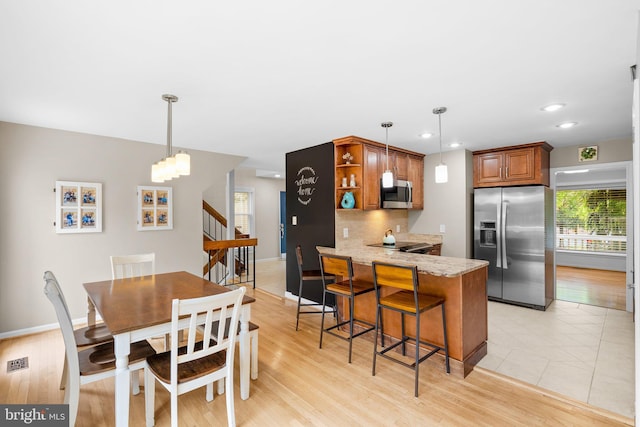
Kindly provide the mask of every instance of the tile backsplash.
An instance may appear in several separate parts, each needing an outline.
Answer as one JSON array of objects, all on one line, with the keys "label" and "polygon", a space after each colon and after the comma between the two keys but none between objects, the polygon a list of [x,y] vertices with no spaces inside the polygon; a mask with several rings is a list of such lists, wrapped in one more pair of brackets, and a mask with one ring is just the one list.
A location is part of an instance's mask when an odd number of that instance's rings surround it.
[{"label": "tile backsplash", "polygon": [[[340,209],[336,211],[335,224],[335,248],[342,249],[376,243],[381,243],[386,230],[391,229],[394,235],[400,235],[408,233],[408,211],[400,209],[356,210]],[[347,228],[348,237],[344,238],[345,232]],[[401,230],[398,232],[398,225]]]}]

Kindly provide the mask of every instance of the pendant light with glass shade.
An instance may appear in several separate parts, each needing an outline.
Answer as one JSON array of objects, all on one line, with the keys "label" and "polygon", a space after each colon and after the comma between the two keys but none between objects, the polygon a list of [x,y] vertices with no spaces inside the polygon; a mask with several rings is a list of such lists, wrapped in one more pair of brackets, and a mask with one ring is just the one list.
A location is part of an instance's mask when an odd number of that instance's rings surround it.
[{"label": "pendant light with glass shade", "polygon": [[382,184],[383,188],[389,188],[393,187],[393,174],[389,168],[389,156],[388,133],[388,128],[394,124],[391,122],[384,122],[380,124],[385,129],[386,135],[385,139],[386,149],[386,169],[382,176]]},{"label": "pendant light with glass shade", "polygon": [[439,140],[440,156],[440,160],[439,164],[435,167],[435,183],[448,183],[448,173],[446,164],[443,163],[442,158],[442,143],[441,120],[441,115],[448,110],[446,107],[438,107],[433,109],[433,114],[438,114],[439,130]]},{"label": "pendant light with glass shade", "polygon": [[167,144],[167,153],[166,157],[152,165],[152,182],[159,182],[159,183],[183,176],[190,176],[190,158],[189,154],[181,150],[174,156],[172,154],[172,103],[177,102],[179,98],[175,95],[165,94],[161,98],[168,102]]}]

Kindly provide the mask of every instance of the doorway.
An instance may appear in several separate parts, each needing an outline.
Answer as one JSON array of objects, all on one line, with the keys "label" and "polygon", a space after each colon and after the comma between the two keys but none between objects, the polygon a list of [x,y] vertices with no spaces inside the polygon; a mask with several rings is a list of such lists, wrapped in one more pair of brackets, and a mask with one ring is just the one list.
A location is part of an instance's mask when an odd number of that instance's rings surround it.
[{"label": "doorway", "polygon": [[633,301],[633,290],[628,284],[632,283],[633,237],[631,175],[630,161],[556,169],[552,171],[552,187],[555,191],[555,213],[554,217],[556,233],[555,250],[555,297],[559,300],[620,310],[632,311]]}]

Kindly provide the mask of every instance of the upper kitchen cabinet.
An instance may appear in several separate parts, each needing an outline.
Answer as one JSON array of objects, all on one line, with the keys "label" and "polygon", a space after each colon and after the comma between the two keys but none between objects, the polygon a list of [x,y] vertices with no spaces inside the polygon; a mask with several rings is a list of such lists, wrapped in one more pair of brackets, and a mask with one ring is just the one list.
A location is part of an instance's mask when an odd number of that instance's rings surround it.
[{"label": "upper kitchen cabinet", "polygon": [[[388,168],[392,171],[394,175],[394,179],[408,180],[408,154],[404,152],[397,151],[390,147],[389,152],[389,157]],[[382,172],[387,169],[386,152],[386,147],[382,149],[381,162]]]},{"label": "upper kitchen cabinet", "polygon": [[425,158],[413,155],[407,155],[407,180],[412,182],[413,186],[412,190],[413,192],[412,196],[413,204],[412,209],[424,209],[424,159]]},{"label": "upper kitchen cabinet", "polygon": [[474,166],[474,188],[525,185],[542,185],[549,186],[549,165],[550,151],[554,148],[545,142],[534,143],[473,152]]},{"label": "upper kitchen cabinet", "polygon": [[[343,209],[341,203],[345,193],[350,191],[353,195],[355,200],[354,209],[362,209],[367,210],[380,209],[380,181],[382,174],[387,169],[386,145],[381,143],[354,136],[348,136],[333,141],[335,148],[335,175],[336,209]],[[413,189],[413,209],[423,209],[424,205],[424,154],[389,146],[389,168],[394,174],[394,179],[399,179],[412,181]],[[352,159],[347,156],[347,152],[351,155]]]},{"label": "upper kitchen cabinet", "polygon": [[363,209],[369,210],[380,208],[380,178],[382,174],[381,170],[384,168],[383,163],[384,151],[379,147],[365,144],[363,145],[364,161],[364,177],[365,179],[363,191]]}]

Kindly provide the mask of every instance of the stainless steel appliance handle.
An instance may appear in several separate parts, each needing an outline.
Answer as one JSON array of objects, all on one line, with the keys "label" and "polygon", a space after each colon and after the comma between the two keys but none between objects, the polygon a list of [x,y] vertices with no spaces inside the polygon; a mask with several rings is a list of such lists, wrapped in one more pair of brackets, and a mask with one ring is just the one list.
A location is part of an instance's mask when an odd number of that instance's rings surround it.
[{"label": "stainless steel appliance handle", "polygon": [[501,226],[501,232],[500,232],[502,243],[502,269],[508,269],[507,257],[506,236],[507,211],[508,206],[508,202],[503,201],[501,204],[502,205]]},{"label": "stainless steel appliance handle", "polygon": [[412,202],[412,186],[410,181],[408,181],[407,184],[408,193],[408,197],[407,201],[410,202]]},{"label": "stainless steel appliance handle", "polygon": [[497,203],[497,208],[496,217],[497,221],[496,228],[496,232],[497,236],[496,241],[496,268],[502,268],[502,259],[501,254],[502,248],[501,225],[501,205]]}]

